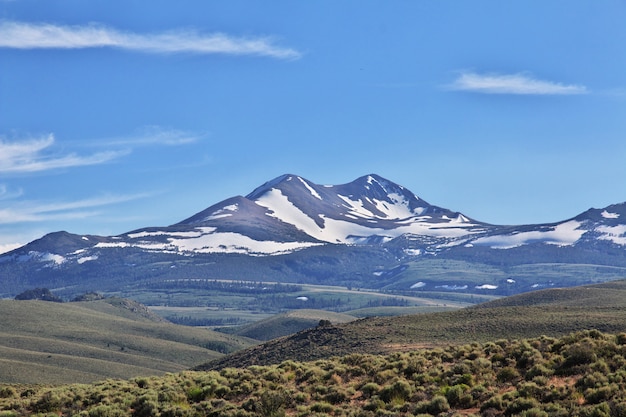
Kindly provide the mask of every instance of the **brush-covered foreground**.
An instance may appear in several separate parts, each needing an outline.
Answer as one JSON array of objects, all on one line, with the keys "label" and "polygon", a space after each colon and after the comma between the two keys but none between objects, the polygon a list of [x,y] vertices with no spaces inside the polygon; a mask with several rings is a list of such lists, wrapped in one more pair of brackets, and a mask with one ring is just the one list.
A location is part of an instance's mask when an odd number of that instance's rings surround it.
[{"label": "brush-covered foreground", "polygon": [[116,380],[111,379],[90,385],[70,385],[53,387],[20,385],[0,385],[0,415],[5,417],[30,415],[53,416],[278,416],[438,416],[553,416],[614,417],[626,416],[626,333],[611,335],[592,330],[574,333],[560,338],[541,337],[530,339],[506,340],[379,355],[354,354],[311,362],[286,361],[278,365],[231,368],[207,372],[189,371],[157,377]]}]

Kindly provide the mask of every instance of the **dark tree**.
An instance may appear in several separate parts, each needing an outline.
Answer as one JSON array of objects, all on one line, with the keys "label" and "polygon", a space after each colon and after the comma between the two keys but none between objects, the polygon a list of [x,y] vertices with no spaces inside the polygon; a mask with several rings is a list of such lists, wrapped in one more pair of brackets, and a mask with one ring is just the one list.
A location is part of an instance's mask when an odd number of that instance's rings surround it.
[{"label": "dark tree", "polygon": [[52,293],[49,289],[45,288],[36,288],[29,290],[25,291],[15,297],[15,300],[36,300],[56,302],[63,302],[62,299]]}]

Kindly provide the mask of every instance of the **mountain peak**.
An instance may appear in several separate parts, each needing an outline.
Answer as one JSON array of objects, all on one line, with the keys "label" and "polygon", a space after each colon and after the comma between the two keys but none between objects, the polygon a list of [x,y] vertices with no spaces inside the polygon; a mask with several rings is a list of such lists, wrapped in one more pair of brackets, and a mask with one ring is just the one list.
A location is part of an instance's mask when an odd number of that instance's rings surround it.
[{"label": "mountain peak", "polygon": [[370,174],[358,178],[352,183],[362,187],[367,190],[366,194],[379,198],[392,194],[405,195],[417,198],[414,194],[405,189],[404,187],[399,185],[376,174]]},{"label": "mountain peak", "polygon": [[266,182],[252,191],[251,193],[245,197],[252,200],[256,199],[272,189],[276,188],[280,188],[279,185],[292,181],[295,178],[300,178],[299,176],[291,174],[283,174],[271,180]]}]

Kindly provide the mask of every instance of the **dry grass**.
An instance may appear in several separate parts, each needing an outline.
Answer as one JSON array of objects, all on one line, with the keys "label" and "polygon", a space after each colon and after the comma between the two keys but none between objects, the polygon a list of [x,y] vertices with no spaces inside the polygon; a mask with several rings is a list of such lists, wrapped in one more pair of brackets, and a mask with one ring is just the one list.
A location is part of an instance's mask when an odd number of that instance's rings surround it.
[{"label": "dry grass", "polygon": [[224,353],[248,346],[252,343],[240,338],[202,329],[174,325],[163,321],[135,303],[116,299],[80,303],[56,303],[33,301],[0,300],[0,361],[0,381],[20,383],[51,383],[88,382],[105,378],[128,378],[139,375],[153,375],[182,370],[206,361],[220,357]]}]

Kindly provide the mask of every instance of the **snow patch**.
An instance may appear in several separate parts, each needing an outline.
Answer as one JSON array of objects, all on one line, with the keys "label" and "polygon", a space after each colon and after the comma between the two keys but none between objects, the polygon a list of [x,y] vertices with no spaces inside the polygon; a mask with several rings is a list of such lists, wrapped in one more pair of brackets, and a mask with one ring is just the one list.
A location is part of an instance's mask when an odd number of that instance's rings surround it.
[{"label": "snow patch", "polygon": [[618,225],[616,226],[600,226],[596,228],[596,231],[600,233],[599,239],[612,241],[614,243],[620,245],[626,245],[626,225]]},{"label": "snow patch", "polygon": [[616,219],[620,217],[620,214],[616,213],[612,213],[607,211],[608,210],[605,210],[601,213],[602,217],[603,217],[607,219]]},{"label": "snow patch", "polygon": [[410,286],[410,289],[414,289],[421,288],[427,285],[426,284],[426,283],[420,281]]},{"label": "snow patch", "polygon": [[435,288],[439,288],[447,290],[464,290],[468,288],[468,286],[466,285],[449,285],[445,284],[447,285],[440,285],[435,287]]},{"label": "snow patch", "polygon": [[541,230],[517,233],[509,235],[501,235],[479,238],[471,242],[475,245],[489,246],[493,249],[509,249],[533,243],[540,243],[551,244],[559,246],[570,246],[580,239],[586,231],[579,228],[582,223],[572,220],[553,227],[549,230],[543,231]]},{"label": "snow patch", "polygon": [[91,255],[93,256],[82,257],[78,259],[77,258],[77,263],[80,264],[82,264],[89,261],[93,261],[98,259],[98,256],[96,255]]},{"label": "snow patch", "polygon": [[233,215],[233,212],[236,212],[238,209],[238,204],[233,204],[224,207],[221,209],[214,212],[209,216],[204,219],[204,221],[217,219],[229,217]]},{"label": "snow patch", "polygon": [[66,258],[61,255],[49,253],[45,253],[41,256],[40,260],[46,262],[52,262],[57,265],[60,265],[66,261]]},{"label": "snow patch", "polygon": [[498,286],[496,285],[486,284],[482,284],[484,285],[476,286],[474,287],[477,289],[494,290],[498,288]]},{"label": "snow patch", "polygon": [[305,180],[300,177],[297,177],[300,181],[309,191],[314,197],[320,200],[322,200],[322,198]]},{"label": "snow patch", "polygon": [[100,248],[122,248],[131,247],[134,246],[126,242],[99,242],[93,247]]},{"label": "snow patch", "polygon": [[[127,236],[133,239],[150,237],[163,236],[188,237],[197,237],[203,234],[197,230],[193,231],[177,232],[167,232],[163,231],[149,232],[147,231],[129,234]],[[95,245],[98,246],[99,244]]]},{"label": "snow patch", "polygon": [[180,239],[169,239],[169,245],[173,246],[180,251],[186,252],[209,253],[235,253],[255,255],[276,255],[288,253],[301,249],[322,244],[307,242],[288,242],[258,241],[237,233],[229,232],[222,233],[208,233],[196,238]]}]

